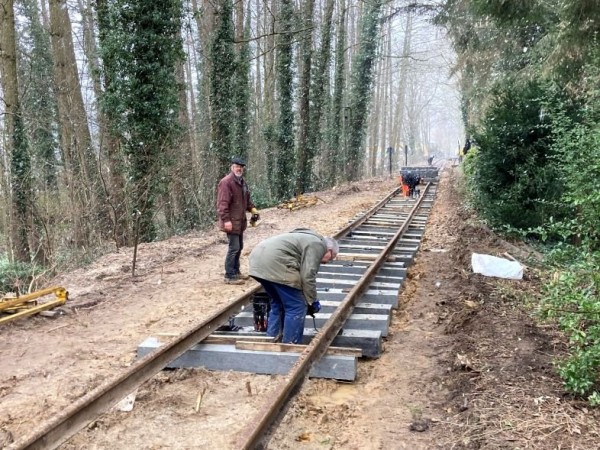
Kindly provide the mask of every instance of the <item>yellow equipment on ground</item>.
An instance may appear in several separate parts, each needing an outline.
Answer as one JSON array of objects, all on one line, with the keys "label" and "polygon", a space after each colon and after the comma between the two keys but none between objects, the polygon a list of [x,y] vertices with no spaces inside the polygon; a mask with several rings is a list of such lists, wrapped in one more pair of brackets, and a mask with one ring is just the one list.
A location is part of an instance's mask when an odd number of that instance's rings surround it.
[{"label": "yellow equipment on ground", "polygon": [[[64,304],[68,298],[68,293],[65,288],[56,286],[16,297],[6,297],[0,298],[0,313],[13,313],[4,317],[0,316],[0,325],[7,322],[31,315]],[[37,299],[50,294],[55,294],[55,299],[38,305]]]},{"label": "yellow equipment on ground", "polygon": [[299,195],[281,203],[276,208],[281,209],[295,210],[315,205],[321,199],[317,196],[305,195]]}]

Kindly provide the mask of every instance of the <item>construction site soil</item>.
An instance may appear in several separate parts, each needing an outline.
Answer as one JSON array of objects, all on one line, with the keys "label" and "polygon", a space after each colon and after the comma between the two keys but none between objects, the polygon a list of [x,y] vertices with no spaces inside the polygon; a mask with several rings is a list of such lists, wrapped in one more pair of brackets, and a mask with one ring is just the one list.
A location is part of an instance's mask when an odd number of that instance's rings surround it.
[{"label": "construction site soil", "polygon": [[[566,342],[551,324],[539,324],[529,309],[535,302],[540,283],[533,252],[520,244],[506,242],[481,224],[462,203],[460,167],[448,167],[442,172],[437,197],[417,256],[409,271],[381,358],[359,362],[357,381],[351,384],[319,379],[306,380],[265,440],[265,449],[593,449],[599,446],[599,412],[565,394],[552,363],[566,350]],[[0,448],[29,433],[101,383],[115,378],[134,361],[137,346],[150,335],[168,338],[191,328],[254,284],[235,286],[223,284],[222,266],[227,242],[217,228],[139,246],[136,277],[131,276],[132,248],[101,256],[89,266],[57,276],[46,285],[63,285],[71,295],[62,315],[55,318],[31,317],[0,327]],[[101,416],[61,447],[67,449],[230,449],[236,435],[256,413],[279,380],[277,376],[189,369],[163,371],[138,389],[131,412],[114,409]],[[357,214],[368,209],[396,186],[394,180],[370,180],[319,193],[317,205],[294,211],[273,208],[261,211],[262,222],[246,233],[241,269],[247,269],[247,255],[258,242],[272,235],[306,225],[324,234],[333,234]],[[495,255],[509,254],[527,265],[524,281],[502,280],[471,273],[470,258],[473,252]]]}]

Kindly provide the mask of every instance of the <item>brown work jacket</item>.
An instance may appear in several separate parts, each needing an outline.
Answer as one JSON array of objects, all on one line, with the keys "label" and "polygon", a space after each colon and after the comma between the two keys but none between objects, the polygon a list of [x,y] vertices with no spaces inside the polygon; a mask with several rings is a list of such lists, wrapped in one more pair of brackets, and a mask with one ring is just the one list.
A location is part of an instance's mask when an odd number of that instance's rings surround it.
[{"label": "brown work jacket", "polygon": [[217,200],[216,205],[218,221],[218,226],[221,231],[225,231],[223,227],[225,222],[232,221],[232,231],[228,234],[241,234],[247,227],[246,211],[249,212],[256,206],[251,202],[250,191],[247,184],[243,178],[238,178],[231,172],[223,178],[222,178],[218,185],[217,192]]}]

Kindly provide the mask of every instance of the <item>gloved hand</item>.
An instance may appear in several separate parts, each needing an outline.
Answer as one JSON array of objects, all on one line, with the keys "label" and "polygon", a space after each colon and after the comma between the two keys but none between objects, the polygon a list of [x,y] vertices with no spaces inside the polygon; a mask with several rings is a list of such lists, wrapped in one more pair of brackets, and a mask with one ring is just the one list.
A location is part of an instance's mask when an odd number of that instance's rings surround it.
[{"label": "gloved hand", "polygon": [[256,226],[256,224],[260,219],[260,214],[259,216],[258,211],[256,208],[252,208],[251,213],[250,224],[252,227]]},{"label": "gloved hand", "polygon": [[313,319],[316,313],[317,313],[321,310],[321,306],[319,301],[317,300],[316,299],[313,303],[308,305],[307,311],[307,315],[309,315],[313,317]]}]

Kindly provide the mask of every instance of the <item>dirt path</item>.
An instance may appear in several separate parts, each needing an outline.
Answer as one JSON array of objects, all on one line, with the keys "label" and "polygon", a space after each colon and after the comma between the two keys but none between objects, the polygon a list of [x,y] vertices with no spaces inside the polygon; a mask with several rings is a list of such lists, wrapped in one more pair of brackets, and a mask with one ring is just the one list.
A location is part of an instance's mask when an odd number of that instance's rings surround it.
[{"label": "dirt path", "polygon": [[[527,255],[475,223],[466,212],[456,189],[458,170],[444,172],[421,247],[401,295],[401,307],[395,312],[384,354],[377,360],[360,362],[358,382],[348,384],[325,380],[308,380],[282,416],[280,424],[268,440],[268,449],[339,449],[562,448],[597,449],[597,413],[565,397],[552,370],[551,358],[565,346],[550,327],[539,328],[517,303],[517,292],[535,291],[538,282],[529,271],[527,281],[501,282],[470,273],[470,252],[500,254],[508,250],[519,259]],[[222,283],[222,263],[226,247],[223,236],[216,230],[140,246],[137,278],[130,278],[131,250],[106,255],[90,266],[53,280],[69,289],[71,297],[66,315],[57,319],[31,318],[0,329],[0,445],[24,434],[130,364],[137,345],[149,335],[181,332],[201,320],[249,286],[227,286]],[[139,389],[132,412],[110,411],[62,447],[69,449],[232,449],[231,437],[255,413],[279,377],[200,370],[164,371]],[[263,238],[307,224],[326,235],[337,231],[354,215],[365,210],[391,190],[395,182],[380,180],[356,184],[319,194],[318,205],[293,212],[275,209],[262,211],[262,225],[247,232],[245,255]]]}]

